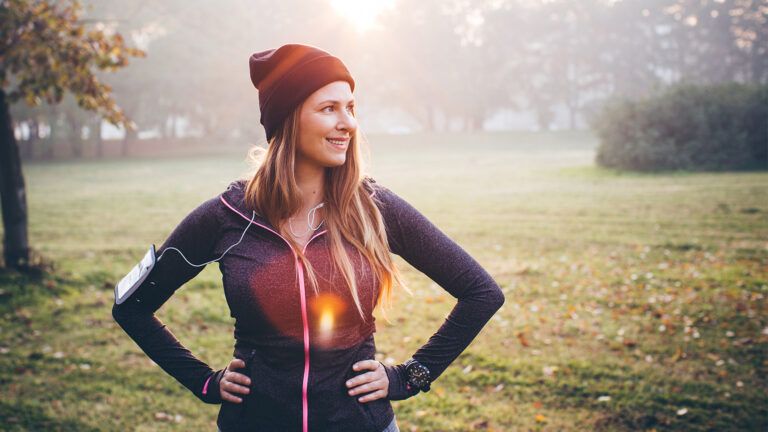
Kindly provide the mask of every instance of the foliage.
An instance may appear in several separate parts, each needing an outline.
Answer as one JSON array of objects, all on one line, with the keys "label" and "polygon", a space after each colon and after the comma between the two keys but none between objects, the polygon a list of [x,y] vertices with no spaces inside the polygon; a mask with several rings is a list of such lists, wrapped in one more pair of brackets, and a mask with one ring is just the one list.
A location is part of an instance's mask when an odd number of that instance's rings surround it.
[{"label": "foliage", "polygon": [[11,102],[22,99],[32,106],[37,106],[44,100],[49,103],[60,103],[65,92],[72,92],[81,108],[98,112],[114,124],[130,125],[127,118],[110,95],[111,88],[97,79],[92,68],[111,72],[127,65],[129,57],[144,57],[144,51],[126,46],[120,33],[109,34],[99,29],[87,29],[80,19],[82,7],[77,0],[64,2],[21,0],[3,0],[0,10],[0,50],[3,54],[0,58],[0,87],[6,91]]},{"label": "foliage", "polygon": [[593,118],[592,125],[600,139],[596,160],[601,165],[614,168],[644,171],[669,170],[720,170],[768,169],[768,86],[729,83],[715,86],[697,86],[686,84],[675,86],[660,95],[637,100],[615,99],[606,104],[602,111]]},{"label": "foliage", "polygon": [[[448,131],[481,129],[485,126],[547,129],[582,128],[590,107],[612,95],[640,98],[656,87],[683,80],[704,84],[733,81],[768,83],[768,8],[752,0],[729,0],[702,2],[697,0],[547,1],[456,1],[426,0],[399,4],[378,17],[378,26],[361,33],[325,1],[287,0],[276,2],[267,0],[196,2],[192,8],[187,0],[148,2],[141,0],[81,0],[90,5],[83,16],[131,38],[150,57],[121,72],[103,76],[121,107],[143,133],[168,139],[201,136],[214,146],[230,140],[239,144],[263,140],[263,130],[258,121],[258,99],[248,80],[244,57],[292,39],[319,46],[339,55],[349,66],[360,85],[356,92],[366,110],[364,128],[369,131],[406,130]],[[36,148],[45,149],[55,142],[58,149],[70,148],[68,133],[53,133],[56,128],[67,127],[62,119],[69,107],[57,106],[56,111],[13,117],[33,130],[52,130],[51,135],[30,137]]]}]

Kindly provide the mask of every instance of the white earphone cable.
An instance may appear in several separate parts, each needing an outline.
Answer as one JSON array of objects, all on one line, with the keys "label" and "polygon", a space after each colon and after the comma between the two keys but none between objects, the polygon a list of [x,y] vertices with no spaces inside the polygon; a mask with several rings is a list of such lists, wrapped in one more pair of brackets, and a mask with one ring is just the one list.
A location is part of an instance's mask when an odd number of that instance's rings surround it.
[{"label": "white earphone cable", "polygon": [[201,267],[214,262],[218,261],[222,258],[234,247],[241,243],[247,230],[253,223],[256,215],[255,211],[254,211],[248,225],[245,229],[241,235],[240,239],[234,244],[229,247],[220,257],[202,264],[194,264],[189,261],[180,250],[174,247],[167,247],[163,252],[157,259],[158,263],[164,255],[166,251],[170,250],[174,250],[178,252],[182,257],[190,266],[197,267]]}]

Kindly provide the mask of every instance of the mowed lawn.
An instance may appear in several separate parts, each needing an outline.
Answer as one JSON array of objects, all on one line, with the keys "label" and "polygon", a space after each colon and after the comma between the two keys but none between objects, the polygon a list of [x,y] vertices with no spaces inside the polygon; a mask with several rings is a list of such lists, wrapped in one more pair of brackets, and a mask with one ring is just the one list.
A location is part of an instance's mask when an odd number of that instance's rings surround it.
[{"label": "mowed lawn", "polygon": [[[473,343],[433,385],[433,391],[394,404],[401,430],[406,431],[762,430],[768,429],[768,306],[768,173],[702,173],[628,174],[594,167],[595,138],[586,133],[490,133],[391,137],[371,136],[372,173],[377,180],[406,199],[482,263],[503,288],[507,302]],[[28,190],[31,245],[54,264],[50,274],[30,278],[3,271],[0,279],[0,429],[46,431],[214,431],[218,406],[203,404],[144,355],[112,319],[113,287],[153,243],[158,246],[189,211],[225,188],[229,181],[247,172],[243,151],[188,157],[28,164],[24,166]],[[214,264],[182,288],[158,311],[158,316],[192,352],[215,369],[224,367],[232,356],[233,324],[223,294],[218,266]],[[388,322],[379,316],[376,337],[380,361],[403,362],[436,331],[455,302],[448,293],[400,260],[414,297],[399,291]]]}]

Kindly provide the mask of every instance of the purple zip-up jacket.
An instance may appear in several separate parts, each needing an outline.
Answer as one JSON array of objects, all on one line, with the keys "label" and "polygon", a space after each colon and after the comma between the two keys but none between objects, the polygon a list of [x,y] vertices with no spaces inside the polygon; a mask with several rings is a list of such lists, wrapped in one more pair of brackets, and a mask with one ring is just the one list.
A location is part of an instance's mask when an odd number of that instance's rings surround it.
[{"label": "purple zip-up jacket", "polygon": [[[394,417],[390,401],[412,397],[403,365],[385,366],[389,382],[388,398],[362,403],[356,400],[363,395],[349,396],[345,381],[366,371],[353,372],[352,364],[365,359],[373,359],[376,351],[373,334],[376,329],[372,312],[380,289],[370,266],[349,243],[345,245],[356,270],[359,296],[365,319],[360,316],[340,271],[332,271],[327,233],[321,227],[304,247],[304,254],[315,270],[319,291],[315,294],[304,267],[287,242],[266,219],[246,208],[244,201],[245,180],[232,182],[225,192],[201,204],[183,219],[157,251],[159,257],[170,245],[181,250],[190,262],[197,264],[213,260],[238,241],[253,217],[241,243],[229,250],[219,262],[226,300],[234,320],[235,357],[245,360],[246,368],[238,371],[251,377],[250,391],[239,404],[221,400],[218,385],[225,369],[214,371],[185,348],[154,314],[176,290],[199,273],[203,267],[190,267],[175,250],[168,250],[130,300],[113,307],[112,316],[149,357],[205,403],[221,404],[217,423],[222,432],[263,430],[296,431],[382,431]],[[504,302],[504,295],[493,279],[475,260],[406,201],[368,177],[363,182],[382,214],[391,251],[431,278],[458,301],[439,329],[412,357],[429,368],[433,382],[470,343]]]}]

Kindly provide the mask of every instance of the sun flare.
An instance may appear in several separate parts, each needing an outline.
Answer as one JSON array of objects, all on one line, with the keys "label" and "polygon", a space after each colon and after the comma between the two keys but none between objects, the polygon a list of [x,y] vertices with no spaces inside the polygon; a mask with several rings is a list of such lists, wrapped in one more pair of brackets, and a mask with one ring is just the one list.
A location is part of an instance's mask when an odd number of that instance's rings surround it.
[{"label": "sun flare", "polygon": [[332,310],[325,310],[322,314],[320,320],[320,330],[325,333],[330,333],[333,329],[333,325],[334,319]]},{"label": "sun flare", "polygon": [[375,26],[377,18],[384,10],[393,8],[395,0],[331,0],[331,4],[338,13],[352,23],[359,32],[363,32],[373,28]]}]

